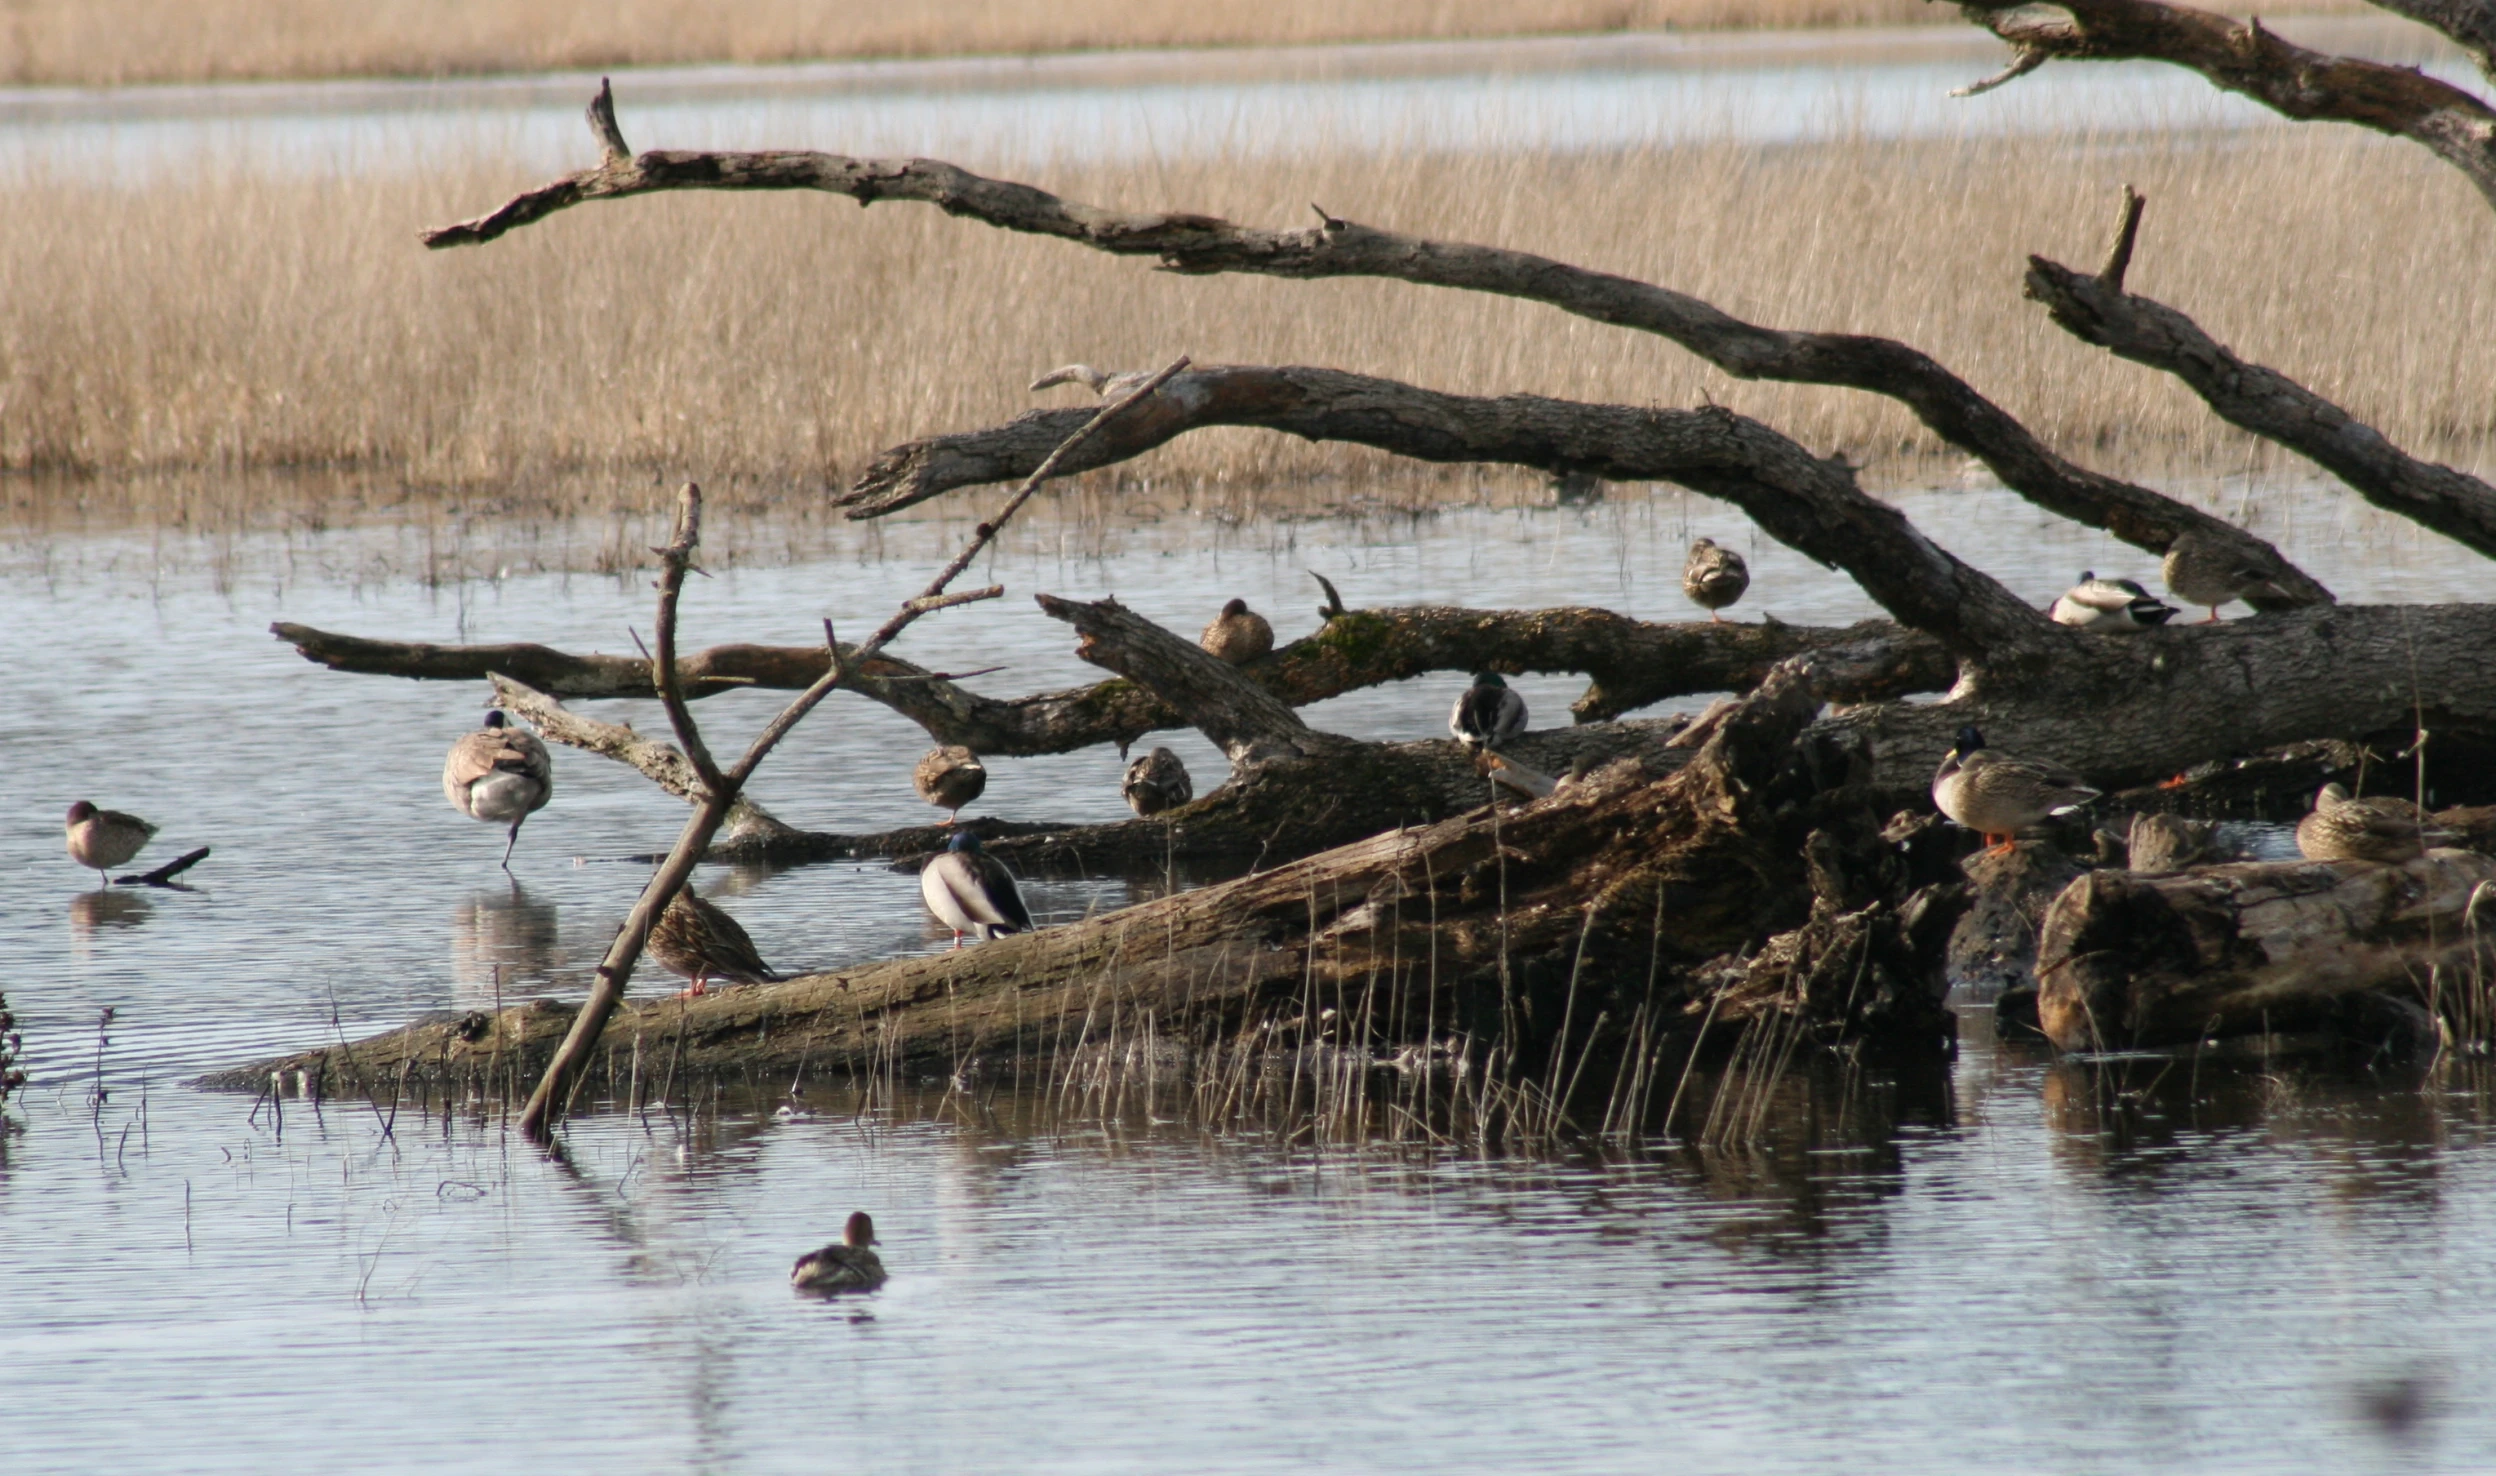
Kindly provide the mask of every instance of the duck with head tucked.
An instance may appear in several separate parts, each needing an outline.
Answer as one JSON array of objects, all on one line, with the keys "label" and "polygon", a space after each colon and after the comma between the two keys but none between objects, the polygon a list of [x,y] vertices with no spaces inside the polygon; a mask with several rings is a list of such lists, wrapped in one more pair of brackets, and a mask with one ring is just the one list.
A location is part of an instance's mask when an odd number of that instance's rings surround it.
[{"label": "duck with head tucked", "polygon": [[862,1210],[847,1218],[842,1240],[797,1258],[789,1278],[794,1288],[820,1294],[875,1290],[889,1278],[873,1246],[877,1243],[871,1217]]},{"label": "duck with head tucked", "polygon": [[2365,860],[2397,864],[2419,858],[2430,848],[2452,844],[2456,837],[2434,824],[2414,803],[2394,797],[2352,798],[2342,785],[2330,782],[2319,791],[2309,814],[2301,819],[2294,833],[2300,853],[2311,861]]},{"label": "duck with head tucked", "polygon": [[1243,665],[1267,656],[1274,647],[1274,635],[1269,621],[1247,608],[1243,599],[1233,598],[1225,604],[1217,618],[1206,626],[1200,636],[1200,647],[1228,664]]},{"label": "duck with head tucked", "polygon": [[1721,609],[1736,603],[1746,591],[1750,580],[1745,560],[1735,551],[1721,547],[1712,540],[1702,536],[1691,545],[1683,576],[1683,588],[1687,597],[1710,613],[1711,622],[1722,623]]},{"label": "duck with head tucked", "polygon": [[2285,592],[2276,581],[2285,573],[2277,557],[2262,549],[2247,549],[2200,531],[2188,530],[2173,539],[2162,560],[2162,576],[2169,589],[2185,602],[2210,609],[2205,624],[2219,621],[2219,607],[2232,601],[2266,597],[2284,597]]},{"label": "duck with head tucked", "polygon": [[932,805],[950,811],[946,825],[958,823],[960,809],[977,799],[984,791],[987,775],[984,765],[969,747],[961,745],[945,745],[929,751],[920,760],[913,774],[914,787],[921,798]]},{"label": "duck with head tucked", "polygon": [[689,884],[678,891],[652,927],[645,943],[650,954],[670,970],[692,981],[685,994],[696,997],[706,994],[710,979],[749,984],[775,982],[781,977],[763,962],[749,934],[735,918],[715,904],[694,894]]},{"label": "duck with head tucked", "polygon": [[66,851],[77,864],[97,871],[100,885],[109,884],[109,869],[128,863],[151,839],[159,827],[134,815],[100,808],[83,799],[68,808],[65,824]]},{"label": "duck with head tucked", "polygon": [[453,744],[446,758],[442,780],[447,799],[462,813],[480,821],[510,825],[502,865],[506,871],[521,823],[547,803],[551,795],[551,757],[542,740],[526,730],[511,726],[505,713],[497,709],[487,712],[484,727],[463,736]]},{"label": "duck with head tucked", "polygon": [[2092,571],[2083,571],[2079,582],[2056,599],[2049,614],[2054,621],[2071,627],[2105,633],[2131,632],[2162,625],[2177,613],[2176,608],[2154,598],[2138,582],[2120,578],[2099,579]]},{"label": "duck with head tucked", "polygon": [[935,856],[921,871],[922,898],[932,913],[953,932],[953,947],[959,949],[964,932],[981,941],[1033,929],[1032,919],[1011,873],[997,859],[983,853],[977,834],[967,830],[954,833],[946,851]]},{"label": "duck with head tucked", "polygon": [[1459,696],[1451,711],[1448,724],[1451,734],[1471,751],[1495,750],[1524,731],[1527,721],[1527,707],[1521,696],[1509,688],[1498,673],[1485,671],[1474,674],[1471,686]]},{"label": "duck with head tucked", "polygon": [[2011,851],[2018,831],[2084,805],[2101,795],[2072,770],[2047,761],[2010,755],[1986,746],[1980,730],[1964,725],[1936,773],[1931,792],[1937,808],[1950,820],[1981,833],[1987,843],[1985,855],[2003,855]]},{"label": "duck with head tucked", "polygon": [[1125,769],[1121,788],[1122,796],[1139,817],[1150,817],[1189,803],[1192,798],[1192,780],[1179,757],[1167,747],[1156,747],[1148,754],[1132,761]]}]

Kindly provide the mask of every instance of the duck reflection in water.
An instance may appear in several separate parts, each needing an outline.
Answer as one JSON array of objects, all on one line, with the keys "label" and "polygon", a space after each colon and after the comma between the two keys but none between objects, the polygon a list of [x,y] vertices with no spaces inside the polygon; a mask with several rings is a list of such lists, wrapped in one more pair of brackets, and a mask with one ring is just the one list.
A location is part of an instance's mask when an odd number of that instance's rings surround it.
[{"label": "duck reflection in water", "polygon": [[73,939],[80,944],[91,942],[103,930],[136,928],[152,914],[152,905],[145,896],[135,892],[109,889],[80,892],[70,900],[68,914]]},{"label": "duck reflection in water", "polygon": [[456,1001],[465,1008],[492,1008],[496,1001],[498,964],[502,1002],[511,1002],[523,988],[541,986],[553,977],[561,962],[557,905],[536,899],[514,878],[507,887],[480,888],[455,905],[451,919],[451,970]]}]

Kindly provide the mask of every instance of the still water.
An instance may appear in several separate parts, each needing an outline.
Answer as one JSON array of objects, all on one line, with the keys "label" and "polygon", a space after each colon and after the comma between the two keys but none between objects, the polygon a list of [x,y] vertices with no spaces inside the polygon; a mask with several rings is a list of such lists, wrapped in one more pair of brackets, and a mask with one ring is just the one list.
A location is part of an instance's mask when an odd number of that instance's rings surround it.
[{"label": "still water", "polygon": [[[812,1117],[584,1118],[556,1163],[487,1122],[295,1103],[285,1115],[181,1084],[202,1070],[503,996],[573,996],[680,809],[621,768],[561,750],[556,795],[499,873],[500,833],[454,815],[435,781],[443,746],[477,718],[480,689],[326,673],[264,633],[275,618],[367,634],[624,650],[648,619],[647,575],[571,573],[539,534],[481,525],[464,535],[490,577],[429,582],[439,530],[375,528],[201,541],[103,530],[0,541],[0,621],[15,700],[0,716],[0,973],[34,1073],[0,1157],[0,1432],[9,1471],[263,1470],[308,1462],[453,1470],[1175,1470],[1936,1471],[2469,1470],[2496,1466],[2496,1157],[2483,1090],[2268,1076],[2164,1085],[2101,1114],[2087,1074],[1989,1044],[1980,1010],[1948,1079],[1794,1105],[1743,1151],[1652,1143],[1579,1158],[1299,1145],[1131,1113],[1107,1121],[1019,1100],[858,1099],[821,1082]],[[1679,619],[1678,563],[1693,533],[1735,542],[1756,573],[1738,617],[1835,622],[1871,613],[1859,592],[1696,496],[1622,488],[1601,505],[1254,521],[1033,518],[982,569],[1010,598],[924,621],[903,653],[937,667],[1007,664],[986,690],[1045,689],[1090,677],[1030,593],[1112,594],[1183,630],[1237,592],[1295,636],[1314,624],[1316,568],[1356,603],[1598,604]],[[805,640],[823,615],[864,630],[962,536],[958,520],[832,531],[807,559],[721,569],[688,592],[686,640]],[[2310,486],[2196,488],[2259,526],[2350,600],[2483,595],[2485,562]],[[907,879],[872,866],[700,874],[782,966],[825,965],[938,946]],[[924,818],[906,777],[924,739],[877,708],[839,697],[765,769],[760,795],[796,824],[863,831]],[[1936,537],[2042,603],[2080,567],[2148,574],[2147,560],[1980,485],[1892,493]],[[210,843],[195,892],[94,892],[61,852],[58,812],[83,795],[162,823],[151,860]],[[1112,755],[998,761],[977,813],[1084,821],[1118,814]],[[876,1215],[894,1282],[844,1306],[794,1299],[786,1267],[857,1207]],[[1459,675],[1339,698],[1312,721],[1369,738],[1436,732]],[[1044,922],[1123,903],[1129,882],[1095,877],[1035,889]],[[742,741],[778,698],[705,701],[715,740]],[[1525,680],[1538,723],[1564,721],[1571,679]],[[1165,735],[1208,785],[1219,762],[1194,735]],[[595,708],[657,724],[650,703]]]}]

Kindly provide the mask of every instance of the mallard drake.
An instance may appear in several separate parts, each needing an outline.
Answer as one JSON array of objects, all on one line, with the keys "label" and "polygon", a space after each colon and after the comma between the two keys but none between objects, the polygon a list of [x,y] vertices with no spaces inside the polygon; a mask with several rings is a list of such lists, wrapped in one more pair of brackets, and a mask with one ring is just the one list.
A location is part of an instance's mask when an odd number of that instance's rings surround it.
[{"label": "mallard drake", "polygon": [[461,737],[452,745],[445,762],[442,779],[447,798],[462,813],[483,822],[508,823],[509,832],[502,864],[506,870],[521,824],[551,798],[552,757],[541,740],[525,730],[511,726],[505,713],[498,709],[487,712],[484,727]]},{"label": "mallard drake", "polygon": [[143,849],[159,827],[127,813],[102,809],[83,799],[68,808],[65,824],[66,850],[77,864],[98,871],[100,885],[109,885],[109,869],[125,864]]},{"label": "mallard drake", "polygon": [[2318,791],[2312,810],[2296,826],[2298,849],[2307,859],[2321,861],[2360,860],[2396,863],[2417,859],[2430,847],[2450,844],[2455,837],[2437,826],[2411,802],[2394,797],[2352,798],[2341,784],[2331,782]]},{"label": "mallard drake", "polygon": [[1454,737],[1471,749],[1494,749],[1526,729],[1527,709],[1521,696],[1508,688],[1500,674],[1486,671],[1474,674],[1471,686],[1458,698],[1450,714],[1448,728]]},{"label": "mallard drake", "polygon": [[983,853],[976,833],[960,830],[951,837],[946,851],[933,858],[921,871],[922,897],[931,912],[953,932],[955,949],[966,931],[979,941],[1033,929],[1033,922],[1012,875],[1000,861]]},{"label": "mallard drake", "polygon": [[2185,531],[2172,540],[2162,560],[2162,578],[2171,591],[2190,604],[2207,607],[2210,612],[2204,623],[2217,622],[2220,605],[2254,596],[2281,596],[2285,594],[2275,581],[2284,573],[2278,559],[2264,550],[2246,550],[2198,531]]},{"label": "mallard drake", "polygon": [[917,764],[913,777],[914,787],[921,798],[933,806],[945,808],[951,812],[947,824],[958,823],[960,809],[978,798],[984,791],[987,775],[984,765],[970,748],[960,745],[946,745],[930,750]]},{"label": "mallard drake", "polygon": [[1711,621],[1721,623],[1723,619],[1719,611],[1736,603],[1748,589],[1749,577],[1746,562],[1739,554],[1702,536],[1691,545],[1683,576],[1683,589],[1689,599],[1710,612]]},{"label": "mallard drake", "polygon": [[819,1293],[875,1290],[889,1278],[873,1246],[877,1243],[871,1218],[865,1211],[852,1212],[846,1223],[841,1241],[801,1256],[794,1263],[790,1277],[793,1288]]},{"label": "mallard drake", "polygon": [[706,993],[709,980],[715,978],[738,983],[773,983],[781,977],[762,961],[747,931],[726,911],[693,893],[688,886],[677,893],[652,927],[646,942],[648,952],[666,968],[692,981],[685,993],[697,997]]},{"label": "mallard drake", "polygon": [[2101,795],[2073,771],[2051,762],[2014,756],[1986,747],[1982,734],[1972,725],[1960,728],[1955,744],[1938,769],[1931,790],[1935,805],[1949,820],[1984,834],[1988,854],[2005,854],[2012,848],[2017,832],[2049,817],[2081,807]]},{"label": "mallard drake", "polygon": [[2083,571],[2079,583],[2055,599],[2050,612],[2053,621],[2077,628],[2109,633],[2138,631],[2165,623],[2177,613],[2176,608],[2154,598],[2138,582],[2120,578],[2100,579],[2091,571]]},{"label": "mallard drake", "polygon": [[1266,656],[1273,649],[1274,637],[1269,621],[1247,608],[1243,599],[1233,598],[1225,604],[1217,618],[1206,626],[1200,636],[1201,647],[1225,662],[1234,665],[1243,665]]},{"label": "mallard drake", "polygon": [[1149,817],[1188,803],[1192,798],[1192,780],[1179,757],[1166,747],[1157,747],[1148,754],[1132,761],[1125,769],[1121,787],[1122,796],[1138,816]]}]

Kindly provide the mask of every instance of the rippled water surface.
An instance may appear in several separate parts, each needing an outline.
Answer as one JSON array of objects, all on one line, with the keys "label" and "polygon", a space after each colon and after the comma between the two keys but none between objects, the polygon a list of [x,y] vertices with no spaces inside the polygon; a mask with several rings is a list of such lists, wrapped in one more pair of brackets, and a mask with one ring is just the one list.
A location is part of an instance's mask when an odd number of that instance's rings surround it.
[{"label": "rippled water surface", "polygon": [[[647,577],[516,571],[496,581],[418,582],[426,534],[372,529],[220,541],[97,532],[0,543],[0,611],[13,699],[0,713],[0,974],[35,1074],[0,1162],[0,1433],[10,1471],[265,1469],[310,1461],[471,1470],[1934,1470],[2482,1469],[2495,1451],[2496,1158],[2469,1083],[2316,1082],[2291,1073],[2150,1083],[2105,1100],[2088,1074],[1972,1041],[1948,1079],[1794,1094],[1757,1148],[1701,1152],[1667,1142],[1557,1158],[1205,1135],[1167,1111],[1098,1115],[1018,1098],[860,1097],[821,1083],[815,1116],[786,1121],[730,1103],[695,1120],[587,1118],[552,1162],[483,1120],[343,1104],[268,1106],[181,1085],[203,1070],[504,996],[573,996],[682,810],[616,765],[559,750],[557,795],[499,872],[500,833],[450,812],[436,783],[443,746],[477,719],[482,689],[326,673],[265,634],[276,619],[365,634],[625,650],[650,617]],[[978,686],[1002,694],[1090,678],[1029,594],[1116,595],[1182,630],[1238,592],[1294,637],[1314,624],[1315,568],[1357,603],[1589,604],[1679,619],[1678,563],[1692,533],[1734,541],[1756,572],[1739,617],[1834,622],[1872,613],[1858,592],[1701,499],[1625,488],[1600,506],[1278,522],[1032,520],[987,568],[1010,597],[923,622],[902,652],[937,667],[1007,664]],[[831,554],[782,567],[726,567],[688,591],[686,641],[806,640],[824,615],[860,632],[918,584],[962,530],[931,520],[839,534]],[[2224,486],[2199,495],[2256,523],[2348,599],[2481,597],[2486,564],[2315,488]],[[821,965],[936,947],[908,878],[871,866],[699,874],[783,966]],[[764,771],[759,794],[795,824],[860,832],[923,818],[906,776],[925,740],[900,720],[841,696]],[[1895,493],[1934,536],[2041,602],[2081,567],[2149,574],[2148,560],[1984,487]],[[161,823],[149,860],[212,844],[195,892],[94,890],[60,852],[59,811],[83,795]],[[1082,821],[1119,813],[1111,754],[1000,761],[976,813]],[[859,1207],[877,1215],[895,1281],[846,1307],[792,1299],[786,1267]],[[1311,720],[1368,738],[1434,733],[1463,678],[1449,674],[1336,700]],[[1044,921],[1125,902],[1129,881],[1078,877],[1035,888]],[[741,741],[779,700],[759,693],[700,704],[721,738]],[[1525,680],[1538,723],[1564,722],[1572,679]],[[1220,762],[1194,735],[1166,736],[1208,785]],[[596,710],[658,725],[650,703]]]}]

